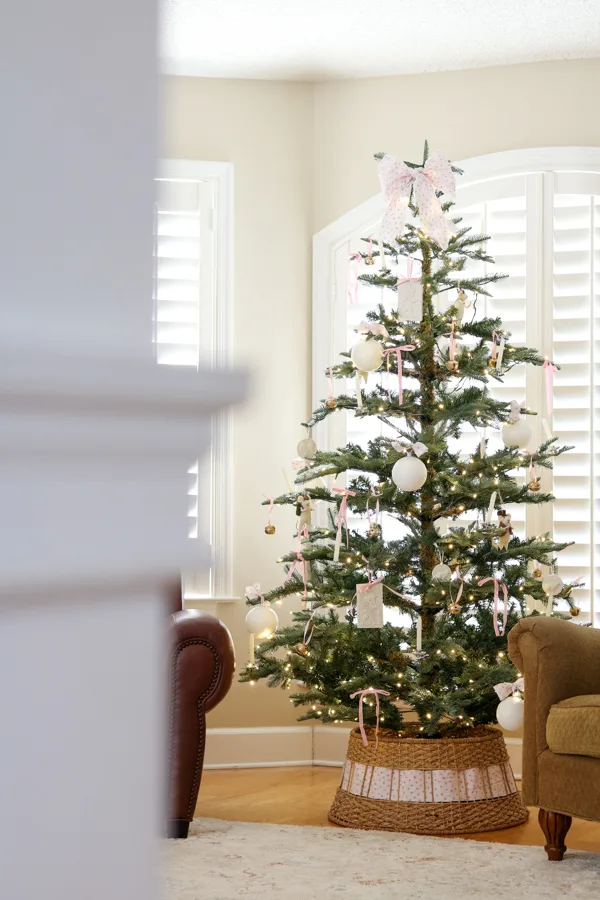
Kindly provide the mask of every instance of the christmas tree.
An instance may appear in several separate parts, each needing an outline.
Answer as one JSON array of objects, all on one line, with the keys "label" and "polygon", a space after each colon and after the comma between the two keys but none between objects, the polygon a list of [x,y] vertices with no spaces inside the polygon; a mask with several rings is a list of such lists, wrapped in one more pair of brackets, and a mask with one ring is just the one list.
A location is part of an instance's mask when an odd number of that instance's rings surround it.
[{"label": "christmas tree", "polygon": [[[549,534],[529,537],[514,535],[507,506],[553,502],[552,495],[541,490],[539,469],[552,467],[552,458],[570,448],[559,447],[550,430],[537,450],[525,450],[534,435],[526,418],[533,410],[495,399],[489,385],[501,382],[516,365],[531,364],[550,377],[555,368],[534,350],[513,344],[500,319],[479,316],[477,299],[488,294],[501,273],[468,274],[471,262],[494,263],[486,251],[486,235],[471,233],[451,211],[456,168],[426,146],[422,165],[381,154],[377,155],[387,211],[376,250],[370,241],[350,259],[380,264],[378,271],[360,276],[361,282],[390,290],[391,305],[381,304],[368,314],[353,349],[329,369],[330,394],[305,425],[310,428],[334,414],[375,417],[384,424],[382,434],[367,443],[317,451],[311,436],[298,445],[307,465],[296,476],[295,489],[268,502],[297,507],[296,548],[280,560],[288,565],[284,582],[270,591],[248,590],[249,630],[261,638],[240,680],[268,679],[268,684],[290,690],[291,701],[303,711],[301,718],[329,722],[357,721],[364,708],[364,723],[427,739],[495,721],[498,698],[493,686],[518,677],[506,654],[506,634],[530,606],[546,612],[562,597],[577,615],[571,596],[573,585],[564,585],[554,569],[556,553],[568,545],[554,542]],[[278,619],[269,604],[298,593],[305,598],[291,625],[274,631]],[[485,429],[502,428],[503,445],[491,453]],[[317,526],[311,522],[314,505],[327,506],[329,516]],[[353,379],[351,392],[334,395],[333,382]],[[365,518],[366,528],[348,529],[348,512]],[[402,536],[386,540],[387,522],[397,521]],[[387,384],[369,382],[367,372],[383,371]],[[397,611],[393,622],[384,622],[383,609]],[[421,270],[418,280],[411,275],[412,263]]]}]

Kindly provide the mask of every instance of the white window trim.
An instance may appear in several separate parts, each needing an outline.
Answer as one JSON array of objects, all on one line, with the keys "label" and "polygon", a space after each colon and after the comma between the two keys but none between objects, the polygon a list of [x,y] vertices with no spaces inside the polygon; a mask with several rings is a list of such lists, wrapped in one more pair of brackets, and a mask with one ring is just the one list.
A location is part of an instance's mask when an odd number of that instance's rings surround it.
[{"label": "white window trim", "polygon": [[[202,180],[210,182],[213,187],[212,227],[215,237],[215,251],[214,268],[215,272],[214,299],[215,309],[212,364],[217,369],[229,367],[233,355],[234,227],[234,187],[233,180],[234,168],[233,163],[174,159],[163,159],[159,162],[157,178]],[[211,444],[212,466],[211,503],[212,515],[211,528],[213,553],[211,563],[212,599],[231,599],[233,577],[233,494],[232,413],[227,409],[215,417]],[[186,590],[186,600],[201,600],[202,596],[192,590]]]}]

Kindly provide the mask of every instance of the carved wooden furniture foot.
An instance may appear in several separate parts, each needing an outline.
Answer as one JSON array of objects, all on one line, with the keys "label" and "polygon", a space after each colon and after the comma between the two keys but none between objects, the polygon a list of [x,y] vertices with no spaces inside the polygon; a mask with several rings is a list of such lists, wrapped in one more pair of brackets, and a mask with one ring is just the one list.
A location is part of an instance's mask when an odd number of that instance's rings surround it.
[{"label": "carved wooden furniture foot", "polygon": [[547,842],[545,848],[549,861],[560,861],[563,859],[566,849],[564,841],[572,822],[571,816],[541,809],[539,811],[539,823],[544,833]]}]

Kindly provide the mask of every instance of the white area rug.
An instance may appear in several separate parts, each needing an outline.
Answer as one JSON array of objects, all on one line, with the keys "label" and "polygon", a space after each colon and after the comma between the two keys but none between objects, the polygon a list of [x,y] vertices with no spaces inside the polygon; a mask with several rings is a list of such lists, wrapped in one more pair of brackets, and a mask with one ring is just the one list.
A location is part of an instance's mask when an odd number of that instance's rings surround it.
[{"label": "white area rug", "polygon": [[167,841],[164,900],[235,900],[252,896],[264,900],[367,900],[442,900],[474,898],[500,900],[544,900],[600,898],[600,855],[569,851],[562,863],[549,863],[542,848],[341,829],[242,823],[197,818],[190,828],[189,840]]}]

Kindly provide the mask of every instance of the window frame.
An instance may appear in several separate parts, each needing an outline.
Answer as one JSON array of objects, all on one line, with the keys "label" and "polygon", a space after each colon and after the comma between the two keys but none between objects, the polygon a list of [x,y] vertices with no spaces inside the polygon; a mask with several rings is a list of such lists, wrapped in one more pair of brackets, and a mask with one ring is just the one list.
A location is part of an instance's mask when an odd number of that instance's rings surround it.
[{"label": "window frame", "polygon": [[[212,284],[212,333],[210,337],[210,369],[228,368],[233,356],[234,224],[234,163],[166,158],[158,161],[155,180],[166,179],[176,181],[201,181],[209,184],[212,190],[209,227],[213,235]],[[184,595],[186,600],[231,598],[233,575],[233,487],[232,414],[229,409],[214,415],[211,426],[210,467],[209,529],[211,549],[209,593],[201,589],[206,576],[197,572],[186,573]],[[200,359],[199,371],[201,376],[203,365]],[[199,560],[203,554],[199,546]]]}]

